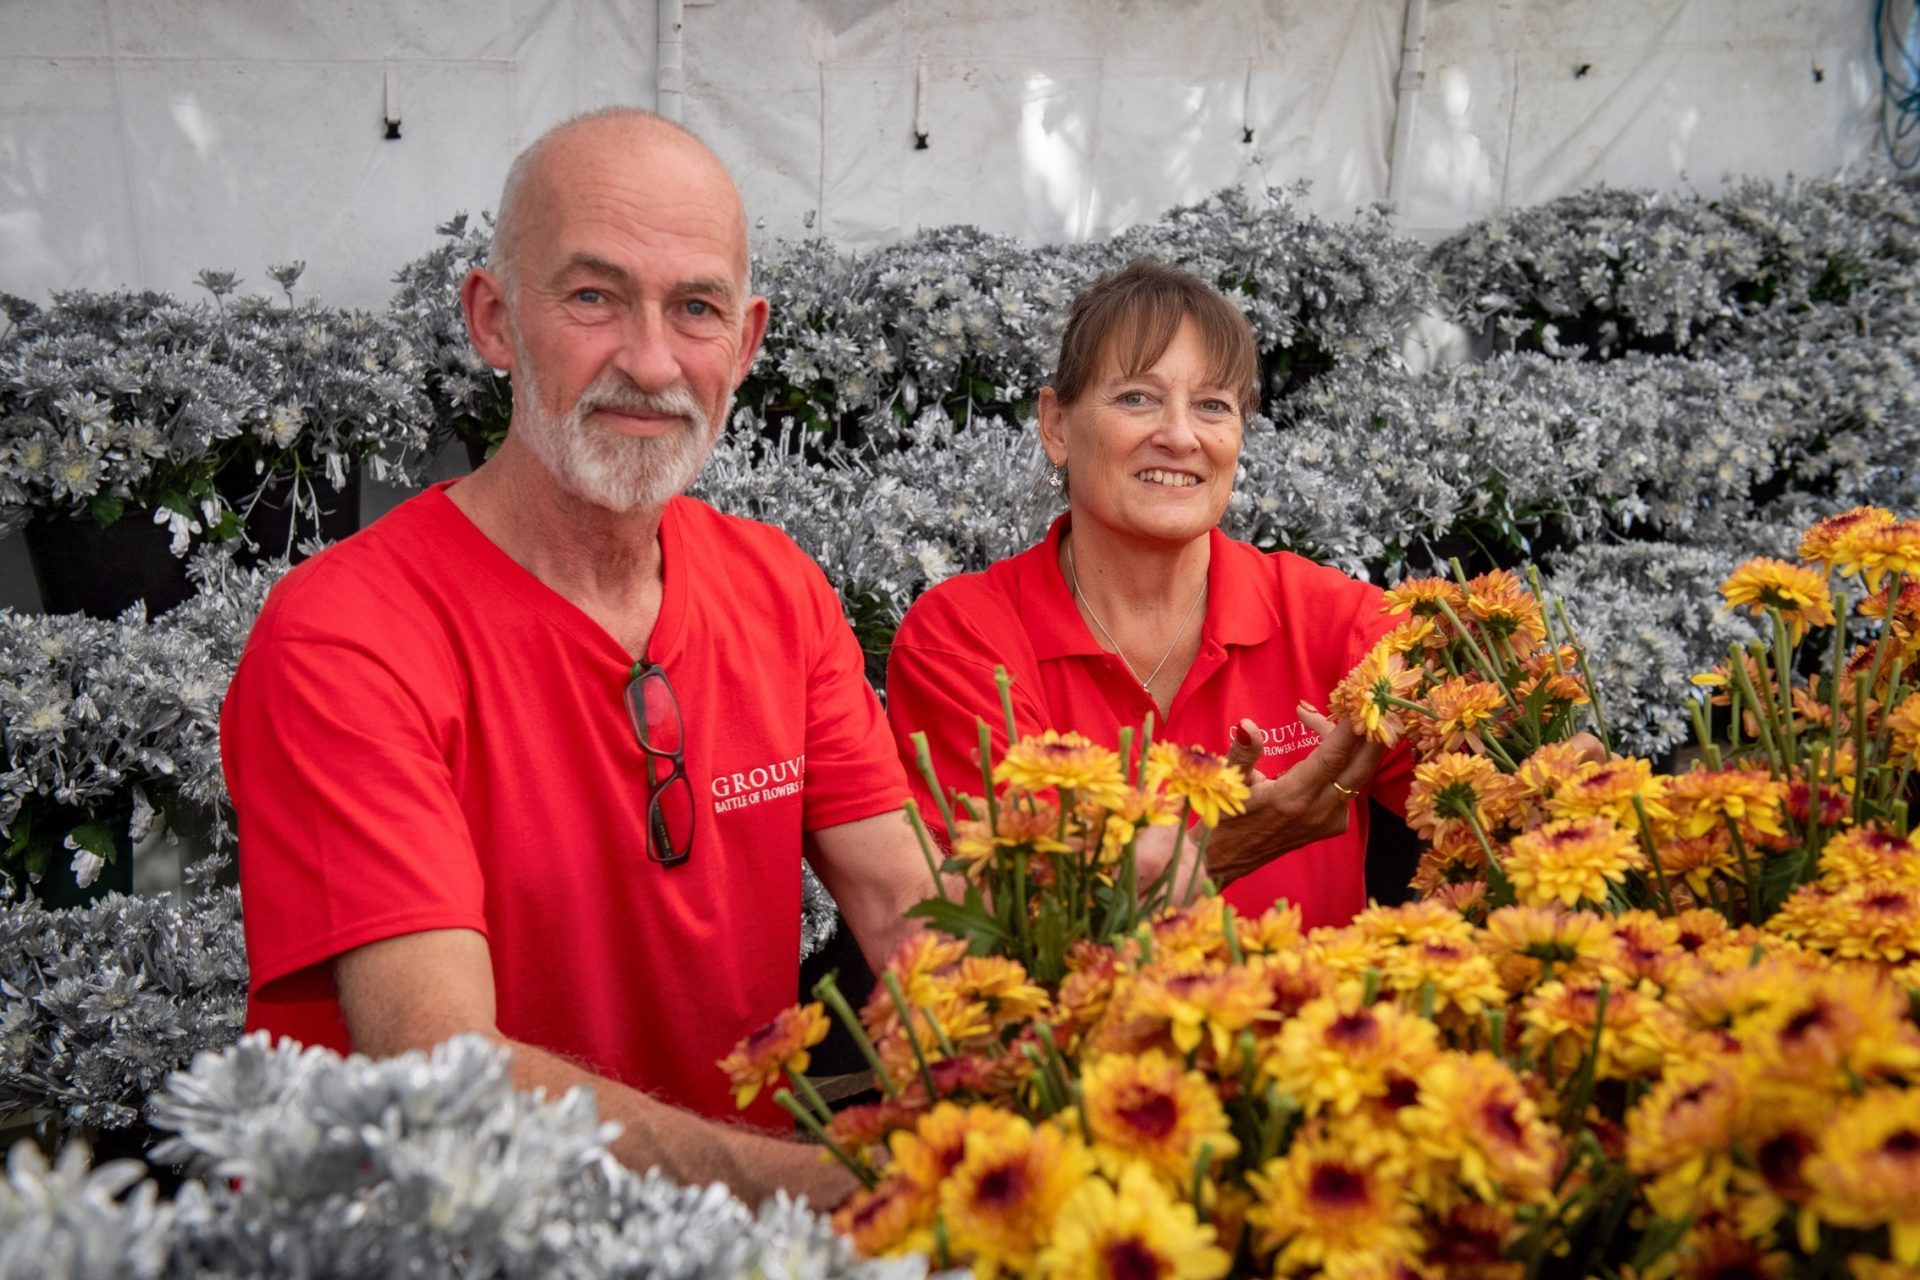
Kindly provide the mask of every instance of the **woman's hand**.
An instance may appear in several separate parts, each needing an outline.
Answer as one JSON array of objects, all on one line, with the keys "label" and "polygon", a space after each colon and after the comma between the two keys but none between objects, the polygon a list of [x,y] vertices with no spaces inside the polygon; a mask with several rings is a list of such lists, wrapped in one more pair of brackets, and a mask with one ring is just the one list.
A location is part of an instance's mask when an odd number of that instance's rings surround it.
[{"label": "woman's hand", "polygon": [[1319,742],[1306,758],[1277,778],[1267,778],[1254,767],[1261,754],[1258,726],[1250,718],[1239,721],[1227,759],[1244,771],[1252,789],[1243,815],[1223,821],[1210,838],[1206,852],[1207,876],[1220,887],[1293,849],[1347,830],[1353,800],[1367,792],[1386,749],[1354,732],[1346,723],[1329,720],[1304,702],[1297,708],[1301,722],[1319,736]]}]

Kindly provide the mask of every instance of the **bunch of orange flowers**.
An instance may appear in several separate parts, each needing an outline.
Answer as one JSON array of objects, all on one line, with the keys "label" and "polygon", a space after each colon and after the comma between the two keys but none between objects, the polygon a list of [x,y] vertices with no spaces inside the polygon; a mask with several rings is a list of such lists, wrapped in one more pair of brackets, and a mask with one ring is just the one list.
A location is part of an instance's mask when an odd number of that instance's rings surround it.
[{"label": "bunch of orange flowers", "polygon": [[[920,1252],[989,1277],[1419,1277],[1832,1275],[1920,1277],[1920,855],[1907,826],[1919,759],[1920,526],[1868,509],[1827,520],[1806,535],[1802,564],[1751,560],[1726,582],[1726,602],[1767,618],[1774,640],[1732,652],[1694,704],[1699,741],[1685,770],[1592,753],[1567,742],[1600,709],[1577,642],[1513,573],[1403,584],[1389,604],[1410,614],[1342,685],[1333,705],[1381,741],[1410,738],[1418,762],[1408,818],[1427,842],[1414,902],[1304,934],[1291,907],[1243,919],[1218,898],[1135,883],[1135,842],[1152,824],[1192,824],[1196,840],[1244,798],[1244,783],[1218,759],[1127,735],[1117,753],[1054,733],[1018,742],[982,776],[984,802],[950,796],[948,873],[965,878],[965,896],[923,904],[935,927],[904,945],[858,1012],[824,981],[820,1003],[784,1013],[723,1063],[744,1097],[766,1087],[863,1185],[835,1220],[866,1255]],[[849,1026],[874,1070],[881,1100],[832,1113],[803,1075],[830,1011]]]}]

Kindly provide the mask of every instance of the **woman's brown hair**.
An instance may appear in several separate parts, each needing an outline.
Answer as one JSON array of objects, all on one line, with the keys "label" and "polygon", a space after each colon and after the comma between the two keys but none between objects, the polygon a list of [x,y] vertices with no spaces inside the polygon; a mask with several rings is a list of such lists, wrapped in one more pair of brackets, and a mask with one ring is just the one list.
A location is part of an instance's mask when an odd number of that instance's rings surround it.
[{"label": "woman's brown hair", "polygon": [[1243,422],[1257,406],[1258,361],[1251,327],[1240,309],[1193,274],[1151,259],[1137,259],[1121,269],[1101,275],[1074,298],[1062,338],[1059,360],[1050,384],[1062,405],[1073,405],[1102,371],[1104,359],[1111,357],[1122,376],[1131,377],[1151,368],[1171,344],[1183,319],[1193,320],[1211,364],[1210,378],[1235,394]]}]

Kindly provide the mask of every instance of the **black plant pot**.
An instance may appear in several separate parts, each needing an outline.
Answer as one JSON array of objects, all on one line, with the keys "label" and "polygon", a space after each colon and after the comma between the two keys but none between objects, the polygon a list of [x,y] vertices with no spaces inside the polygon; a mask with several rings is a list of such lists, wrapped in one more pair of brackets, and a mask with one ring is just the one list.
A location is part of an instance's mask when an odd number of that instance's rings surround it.
[{"label": "black plant pot", "polygon": [[215,483],[228,505],[243,516],[246,538],[254,545],[241,548],[236,554],[237,562],[248,565],[290,553],[294,564],[306,558],[297,545],[316,535],[327,542],[337,541],[359,531],[362,470],[357,464],[348,474],[346,486],[337,491],[321,476],[314,477],[312,487],[319,511],[305,505],[296,515],[293,508],[295,487],[292,478],[275,479],[262,487],[247,463],[233,463],[223,470]]},{"label": "black plant pot", "polygon": [[89,515],[40,513],[25,527],[24,536],[44,612],[59,614],[81,613],[98,618],[114,618],[134,603],[144,600],[149,616],[158,616],[192,594],[184,560],[171,555],[168,527],[154,523],[149,509],[131,508],[116,522],[103,528]]}]

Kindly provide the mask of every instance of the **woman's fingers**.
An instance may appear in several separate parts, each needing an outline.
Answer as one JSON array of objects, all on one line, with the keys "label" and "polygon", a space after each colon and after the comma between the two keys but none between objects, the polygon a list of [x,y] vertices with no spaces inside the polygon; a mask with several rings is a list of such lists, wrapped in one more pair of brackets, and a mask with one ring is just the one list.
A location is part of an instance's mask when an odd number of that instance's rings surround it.
[{"label": "woman's fingers", "polygon": [[1230,745],[1226,756],[1228,763],[1239,768],[1250,783],[1257,781],[1258,777],[1255,765],[1261,757],[1263,749],[1257,724],[1249,718],[1242,718],[1230,731]]}]

